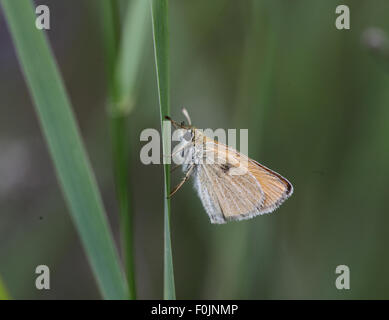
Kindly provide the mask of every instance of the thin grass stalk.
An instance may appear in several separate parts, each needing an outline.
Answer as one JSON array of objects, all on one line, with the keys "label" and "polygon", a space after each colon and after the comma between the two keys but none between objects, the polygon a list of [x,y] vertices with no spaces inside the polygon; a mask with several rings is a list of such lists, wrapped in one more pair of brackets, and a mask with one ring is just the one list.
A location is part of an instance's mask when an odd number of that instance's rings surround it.
[{"label": "thin grass stalk", "polygon": [[130,159],[129,155],[130,143],[128,137],[128,117],[121,115],[116,115],[110,114],[110,126],[112,146],[114,172],[116,193],[119,208],[120,226],[121,245],[129,294],[129,299],[136,299],[135,266],[135,257],[133,217],[133,212],[131,204],[131,196],[132,192],[129,177],[130,165]]},{"label": "thin grass stalk", "polygon": [[[135,268],[135,258],[133,216],[131,201],[131,188],[129,176],[130,166],[130,152],[128,120],[128,113],[124,111],[122,101],[124,100],[122,96],[125,91],[118,75],[118,70],[125,75],[129,70],[121,70],[119,64],[120,51],[122,31],[120,26],[119,7],[117,0],[108,1],[102,0],[100,2],[101,18],[103,26],[103,30],[105,51],[107,61],[106,66],[106,71],[108,79],[108,116],[109,120],[112,149],[113,168],[115,181],[116,197],[118,202],[121,248],[124,263],[129,295],[128,299],[136,299]],[[134,88],[126,88],[129,90]]]},{"label": "thin grass stalk", "polygon": [[[161,129],[163,131],[163,121],[166,115],[170,115],[169,86],[169,45],[168,22],[168,0],[151,0],[151,5],[153,34],[158,91],[160,111]],[[173,263],[171,242],[170,219],[170,199],[167,198],[170,191],[170,164],[163,164],[164,176],[164,299],[169,300],[173,300],[176,298],[175,289]],[[170,154],[169,145],[170,138],[163,132],[163,155]]]},{"label": "thin grass stalk", "polygon": [[130,132],[129,123],[129,115],[136,103],[136,84],[147,32],[149,13],[147,1],[135,0],[128,3],[122,29],[119,19],[119,6],[117,0],[101,2],[102,18],[104,31],[104,41],[107,59],[108,91],[108,110],[111,134],[113,161],[116,191],[119,209],[121,245],[129,291],[129,299],[136,299],[135,260],[134,232],[132,202],[132,190],[129,177],[131,165],[130,160],[131,147],[129,136]]}]

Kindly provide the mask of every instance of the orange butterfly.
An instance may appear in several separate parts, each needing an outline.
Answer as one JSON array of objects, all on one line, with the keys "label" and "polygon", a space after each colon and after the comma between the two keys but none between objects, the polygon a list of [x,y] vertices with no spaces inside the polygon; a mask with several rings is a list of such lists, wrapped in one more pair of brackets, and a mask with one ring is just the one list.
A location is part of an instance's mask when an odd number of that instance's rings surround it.
[{"label": "orange butterfly", "polygon": [[173,189],[169,196],[170,198],[192,175],[194,178],[194,184],[203,205],[212,223],[226,223],[227,221],[249,219],[256,216],[274,211],[293,193],[293,187],[290,182],[279,174],[244,155],[232,148],[207,137],[202,131],[192,126],[188,112],[183,108],[184,114],[188,121],[189,125],[180,124],[166,116],[176,128],[180,128],[182,132],[180,138],[180,147],[174,154],[180,153],[183,160],[182,166],[186,177]]}]

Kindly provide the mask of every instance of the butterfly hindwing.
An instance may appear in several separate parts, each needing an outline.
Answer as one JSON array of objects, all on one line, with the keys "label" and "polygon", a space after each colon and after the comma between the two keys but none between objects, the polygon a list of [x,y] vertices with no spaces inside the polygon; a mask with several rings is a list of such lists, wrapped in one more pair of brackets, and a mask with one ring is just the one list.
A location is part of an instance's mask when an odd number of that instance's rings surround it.
[{"label": "butterfly hindwing", "polygon": [[[204,157],[208,157],[212,156],[212,161],[204,160],[204,163],[199,165],[197,171],[197,188],[201,199],[205,208],[213,223],[222,223],[229,220],[237,220],[248,219],[258,215],[271,212],[277,208],[281,203],[291,195],[293,191],[293,187],[287,180],[277,173],[265,167],[253,160],[231,148],[208,138],[206,138],[204,145]],[[237,170],[243,168],[247,170],[239,170]]]}]

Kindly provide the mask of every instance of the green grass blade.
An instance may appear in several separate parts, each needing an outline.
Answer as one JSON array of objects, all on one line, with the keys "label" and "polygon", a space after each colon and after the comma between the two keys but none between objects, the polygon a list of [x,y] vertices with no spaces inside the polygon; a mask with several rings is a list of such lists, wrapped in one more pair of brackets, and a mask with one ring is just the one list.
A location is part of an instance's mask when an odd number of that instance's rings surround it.
[{"label": "green grass blade", "polygon": [[130,299],[136,299],[135,270],[135,256],[133,239],[134,237],[133,216],[130,196],[132,193],[129,177],[130,165],[130,141],[128,138],[129,131],[128,124],[128,116],[135,104],[136,100],[136,82],[138,74],[147,33],[147,25],[150,15],[147,1],[139,0],[134,0],[127,8],[119,45],[114,79],[117,90],[117,100],[112,102],[110,110],[111,112],[111,123],[115,173],[116,185],[120,211],[122,244],[127,279],[129,290]]},{"label": "green grass blade", "polygon": [[96,279],[103,296],[108,299],[123,299],[127,297],[127,291],[125,279],[121,270],[117,253],[104,211],[102,202],[93,173],[91,169],[67,95],[55,61],[43,32],[35,28],[35,16],[31,2],[27,0],[1,0],[4,11],[24,74],[52,157],[58,178],[71,212],[72,217],[80,236]]},{"label": "green grass blade", "polygon": [[149,5],[147,1],[135,0],[128,5],[122,30],[118,29],[119,23],[118,5],[117,1],[110,1],[100,0],[101,19],[103,24],[104,42],[107,60],[107,73],[109,77],[108,93],[109,99],[109,116],[111,135],[116,192],[120,216],[120,224],[121,244],[125,267],[130,299],[136,299],[134,236],[133,217],[131,196],[132,192],[129,176],[130,166],[130,146],[128,120],[128,115],[133,108],[136,100],[136,81],[142,56],[141,55],[146,37],[149,17]]},{"label": "green grass blade", "polygon": [[1,276],[0,279],[0,300],[9,300],[11,299],[9,294],[3,282]]},{"label": "green grass blade", "polygon": [[120,224],[121,247],[123,256],[128,287],[129,299],[136,299],[135,268],[134,236],[133,219],[133,215],[131,203],[131,187],[129,179],[130,158],[129,153],[130,149],[128,136],[127,117],[123,116],[114,116],[110,115],[110,124],[112,145],[114,173],[115,178],[116,196],[118,201]]},{"label": "green grass blade", "polygon": [[[168,4],[167,0],[151,0],[152,19],[156,69],[158,85],[161,125],[162,129],[162,122],[165,116],[170,114],[169,87],[169,49],[168,26]],[[170,224],[170,200],[166,197],[170,191],[170,164],[164,164],[164,233],[164,299],[175,299],[175,290],[173,264],[171,243]],[[163,154],[171,154],[167,147],[169,137],[163,135]]]},{"label": "green grass blade", "polygon": [[116,106],[116,111],[122,114],[126,114],[130,113],[134,106],[135,102],[137,77],[139,73],[139,68],[146,38],[149,34],[149,30],[148,25],[150,17],[149,6],[148,1],[138,0],[133,0],[128,6],[124,21],[118,55],[118,60],[116,66],[116,81],[118,89],[118,100]]},{"label": "green grass blade", "polygon": [[118,98],[118,89],[116,85],[115,76],[120,35],[120,28],[119,5],[117,0],[98,0],[97,5],[99,10],[100,18],[102,25],[101,31],[105,53],[105,63],[106,73],[109,81],[107,81],[110,98],[116,101]]}]

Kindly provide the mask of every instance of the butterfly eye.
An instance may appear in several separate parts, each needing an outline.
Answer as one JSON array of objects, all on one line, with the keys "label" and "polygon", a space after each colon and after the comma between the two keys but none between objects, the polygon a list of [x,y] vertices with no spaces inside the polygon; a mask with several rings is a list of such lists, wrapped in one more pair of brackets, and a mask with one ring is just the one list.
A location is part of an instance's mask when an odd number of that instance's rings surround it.
[{"label": "butterfly eye", "polygon": [[191,133],[192,132],[188,131],[184,134],[184,138],[186,141],[190,141],[192,137]]}]

